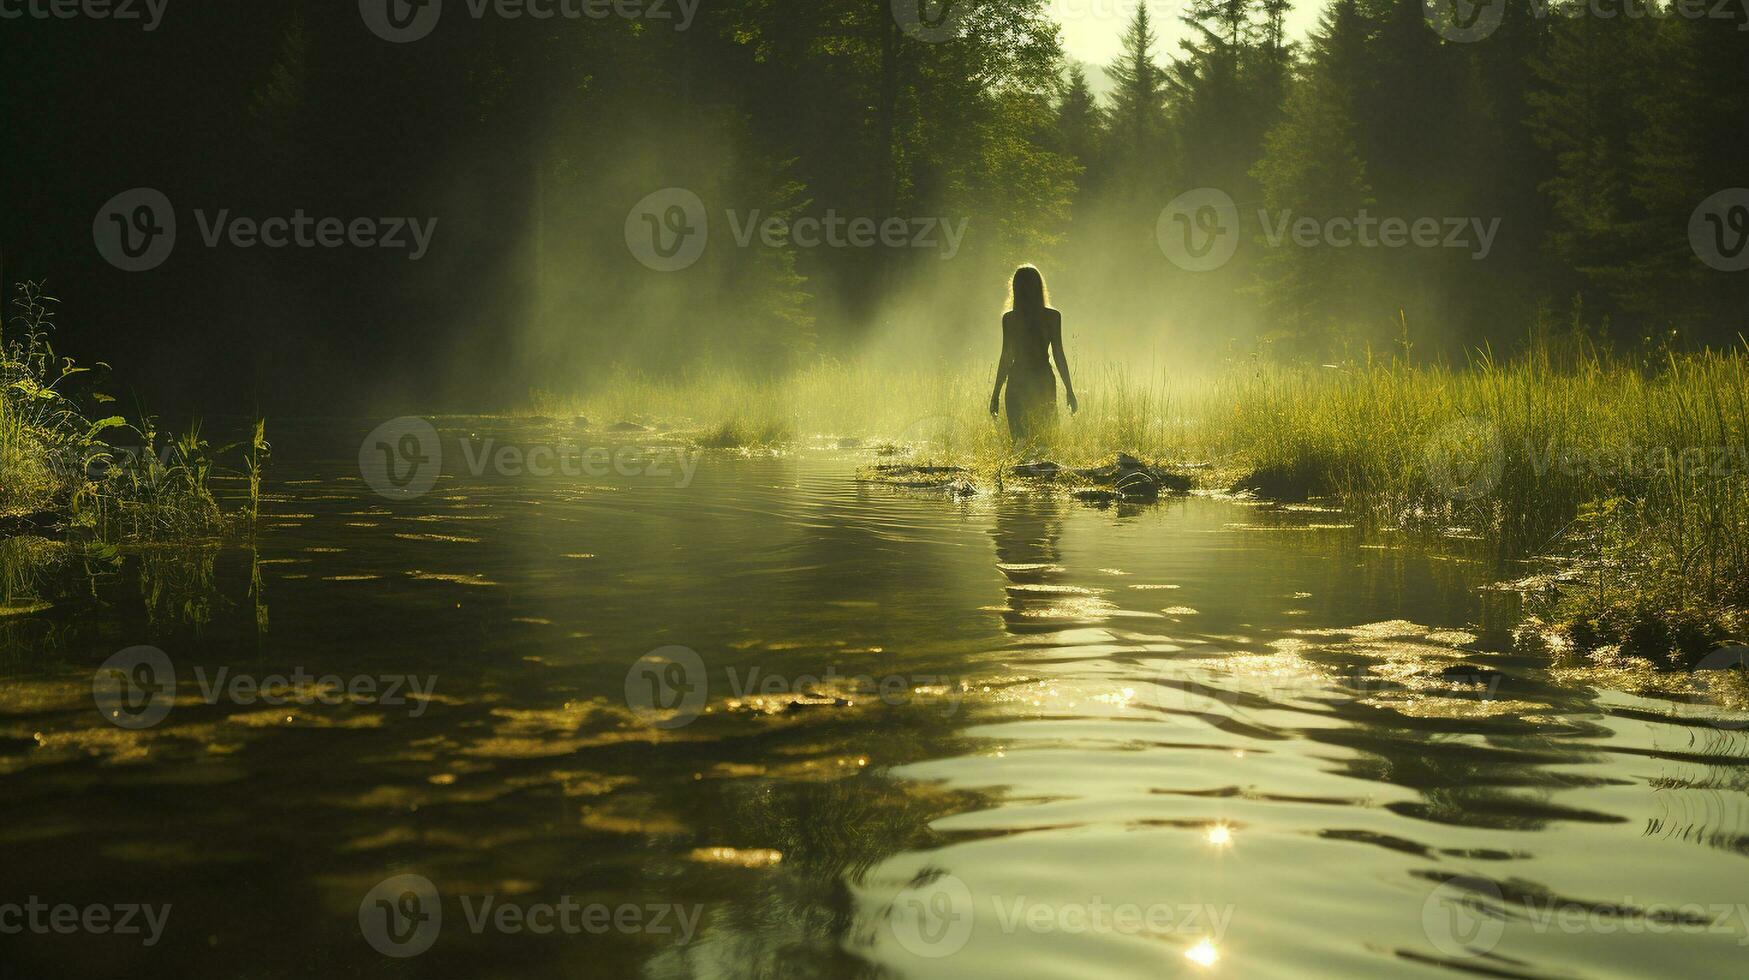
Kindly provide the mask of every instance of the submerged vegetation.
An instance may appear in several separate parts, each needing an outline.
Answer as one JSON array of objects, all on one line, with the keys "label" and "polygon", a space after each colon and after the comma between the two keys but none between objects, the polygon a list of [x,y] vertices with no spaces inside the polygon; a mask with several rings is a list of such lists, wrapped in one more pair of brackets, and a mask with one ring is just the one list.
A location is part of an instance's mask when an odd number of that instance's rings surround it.
[{"label": "submerged vegetation", "polygon": [[1235,361],[1210,374],[1144,377],[1116,366],[1094,371],[1080,383],[1083,409],[1033,445],[1013,445],[1001,423],[983,412],[989,380],[978,368],[892,374],[866,366],[824,362],[789,379],[747,382],[726,372],[659,382],[623,375],[579,401],[536,393],[540,414],[675,421],[705,447],[801,443],[873,450],[916,467],[957,468],[988,488],[1036,473],[1017,464],[1044,459],[1068,467],[1096,465],[1123,452],[1192,479],[1203,489],[1288,500],[1328,497],[1374,528],[1479,540],[1500,559],[1535,558],[1555,562],[1559,575],[1544,577],[1546,610],[1578,652],[1610,647],[1662,661],[1687,663],[1743,633],[1749,601],[1749,350],[1625,356],[1597,347],[1576,331],[1506,359],[1480,352],[1466,365],[1412,363],[1400,356],[1295,368],[1261,359]]},{"label": "submerged vegetation", "polygon": [[[115,400],[91,386],[108,365],[83,366],[57,352],[53,344],[56,300],[35,283],[19,283],[0,340],[0,544],[5,546],[0,599],[9,608],[34,593],[28,568],[40,565],[55,550],[49,541],[105,550],[124,545],[150,543],[187,544],[212,541],[252,527],[260,494],[260,477],[270,450],[263,423],[257,420],[246,443],[213,447],[196,421],[178,437],[162,436],[153,417],[142,415],[136,424],[117,414],[98,417],[87,407],[111,404]],[[225,509],[212,488],[221,471],[220,458],[240,450],[249,493],[241,508]]]}]

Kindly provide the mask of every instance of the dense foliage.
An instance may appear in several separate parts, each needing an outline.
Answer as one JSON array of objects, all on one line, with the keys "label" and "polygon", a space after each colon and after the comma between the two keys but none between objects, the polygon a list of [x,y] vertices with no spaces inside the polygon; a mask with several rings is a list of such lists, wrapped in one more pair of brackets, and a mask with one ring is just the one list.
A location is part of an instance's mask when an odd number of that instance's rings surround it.
[{"label": "dense foliage", "polygon": [[[1170,51],[1140,5],[1111,66],[1068,64],[1043,0],[958,0],[942,38],[913,37],[887,0],[709,0],[686,30],[650,20],[475,17],[458,3],[428,39],[391,45],[364,28],[352,3],[285,1],[181,7],[151,34],[86,23],[8,22],[0,154],[9,184],[32,189],[0,226],[9,275],[81,282],[79,304],[128,314],[99,349],[143,372],[265,409],[297,402],[317,378],[339,403],[457,397],[476,407],[506,403],[533,386],[581,388],[608,363],[665,371],[706,362],[777,371],[903,332],[911,355],[987,355],[1004,271],[1023,259],[1045,263],[1061,300],[1093,335],[1250,350],[1258,341],[1282,355],[1334,361],[1401,342],[1418,354],[1512,347],[1538,318],[1568,320],[1579,308],[1616,346],[1727,343],[1742,329],[1749,277],[1708,269],[1689,248],[1689,214],[1713,192],[1749,183],[1749,42],[1742,8],[1673,17],[1664,5],[1506,1],[1499,27],[1473,41],[1446,40],[1419,0],[1331,0],[1313,37],[1297,43],[1284,31],[1285,0],[1195,0],[1181,8],[1187,39]],[[191,212],[284,216],[297,207],[319,216],[433,216],[441,221],[431,253],[418,263],[390,251],[203,248]],[[771,217],[965,219],[970,229],[951,263],[938,248],[735,247],[736,226]],[[91,254],[90,213],[114,192],[139,185],[163,189],[179,206],[188,245],[152,274],[121,275]],[[1469,248],[1286,247],[1267,241],[1271,223],[1360,215],[1500,222],[1485,259]],[[697,193],[711,215],[711,248],[682,275],[644,269],[626,251],[627,211],[648,194],[674,186]],[[1207,186],[1236,201],[1246,235],[1233,260],[1210,272],[1183,271],[1161,255],[1155,223],[1169,200]],[[188,338],[175,352],[147,337]]]}]

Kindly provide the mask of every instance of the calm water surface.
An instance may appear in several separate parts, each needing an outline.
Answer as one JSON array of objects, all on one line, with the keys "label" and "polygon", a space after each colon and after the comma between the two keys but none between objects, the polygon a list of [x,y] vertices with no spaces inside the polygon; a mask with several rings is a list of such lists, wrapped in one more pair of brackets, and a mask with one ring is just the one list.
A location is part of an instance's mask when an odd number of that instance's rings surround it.
[{"label": "calm water surface", "polygon": [[[458,439],[527,445],[574,434],[487,422],[444,422],[445,475],[428,495],[391,502],[360,481],[356,446],[370,423],[282,428],[258,550],[129,555],[118,565],[44,571],[56,608],[9,620],[0,711],[1,903],[170,905],[161,938],[29,931],[0,937],[5,976],[350,977],[991,977],[1722,976],[1740,973],[1749,945],[1749,732],[1707,705],[1636,697],[1556,675],[1507,649],[1516,606],[1482,566],[1354,531],[1339,514],[1198,498],[1108,510],[1037,494],[951,500],[857,482],[867,452],[817,449],[775,458],[706,453],[687,486],[678,473],[584,476],[471,475]],[[148,643],[175,667],[174,707],[149,729],[111,725],[93,703],[93,671],[116,651]],[[290,704],[205,689],[220,669],[295,696]],[[322,704],[305,675],[378,685]]]}]

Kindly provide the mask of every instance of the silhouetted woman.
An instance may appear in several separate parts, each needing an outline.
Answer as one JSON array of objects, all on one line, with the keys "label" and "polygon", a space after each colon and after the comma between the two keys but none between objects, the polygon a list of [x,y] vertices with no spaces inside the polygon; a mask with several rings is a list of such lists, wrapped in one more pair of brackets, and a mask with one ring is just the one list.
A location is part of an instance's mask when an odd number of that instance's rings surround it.
[{"label": "silhouetted woman", "polygon": [[1009,307],[1002,320],[1003,346],[990,407],[991,415],[997,414],[1005,382],[1007,386],[1006,411],[1011,437],[1021,439],[1034,436],[1054,421],[1056,410],[1056,388],[1048,357],[1054,358],[1057,373],[1061,375],[1071,412],[1079,411],[1062,342],[1061,313],[1049,307],[1043,276],[1035,266],[1025,265],[1017,269],[1012,280]]}]

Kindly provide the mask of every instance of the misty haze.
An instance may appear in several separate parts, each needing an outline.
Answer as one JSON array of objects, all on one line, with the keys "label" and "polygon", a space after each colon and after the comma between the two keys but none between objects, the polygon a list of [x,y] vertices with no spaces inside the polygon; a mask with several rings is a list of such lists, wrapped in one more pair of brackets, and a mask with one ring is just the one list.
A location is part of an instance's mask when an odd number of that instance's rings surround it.
[{"label": "misty haze", "polygon": [[0,0],[0,797],[0,977],[1227,978],[1732,976],[1749,945],[1749,626],[1749,4],[1653,0]]}]

